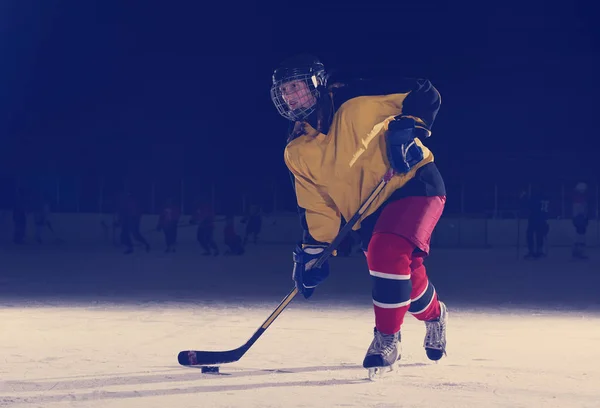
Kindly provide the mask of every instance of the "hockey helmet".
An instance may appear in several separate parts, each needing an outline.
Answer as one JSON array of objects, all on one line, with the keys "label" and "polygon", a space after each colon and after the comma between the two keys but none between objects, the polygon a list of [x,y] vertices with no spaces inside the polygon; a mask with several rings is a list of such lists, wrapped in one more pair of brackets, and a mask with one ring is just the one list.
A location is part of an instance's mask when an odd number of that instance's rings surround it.
[{"label": "hockey helmet", "polygon": [[281,63],[279,67],[275,69],[272,77],[271,98],[280,115],[289,120],[294,121],[298,121],[305,120],[315,110],[320,93],[326,85],[327,81],[327,76],[323,64],[314,56],[306,54],[302,54],[287,59]]}]

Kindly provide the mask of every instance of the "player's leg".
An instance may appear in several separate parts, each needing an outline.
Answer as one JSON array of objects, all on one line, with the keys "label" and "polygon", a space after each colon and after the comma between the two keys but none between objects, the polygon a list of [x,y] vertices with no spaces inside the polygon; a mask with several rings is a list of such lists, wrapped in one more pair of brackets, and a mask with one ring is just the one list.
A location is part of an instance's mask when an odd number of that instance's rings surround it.
[{"label": "player's leg", "polygon": [[381,232],[373,234],[368,246],[367,261],[372,281],[372,292],[375,321],[374,338],[362,363],[365,368],[392,366],[400,357],[399,343],[400,339],[400,330],[405,315],[409,308],[411,288],[410,271],[411,254],[415,248],[413,244],[403,237],[392,233]]},{"label": "player's leg", "polygon": [[419,320],[424,321],[436,319],[440,317],[440,303],[435,288],[428,278],[422,256],[413,256],[411,264],[411,280],[412,284],[411,299],[411,303],[409,311],[413,316]]},{"label": "player's leg", "polygon": [[197,231],[197,235],[196,233],[197,240],[204,251],[203,255],[211,255],[209,243],[209,240],[207,232],[207,227],[203,226],[198,226]]},{"label": "player's leg", "polygon": [[536,238],[536,257],[543,257],[545,254],[544,248],[546,231],[546,223],[542,221],[541,221],[537,227],[535,232]]},{"label": "player's leg", "polygon": [[207,231],[207,243],[212,250],[214,251],[214,256],[219,255],[219,250],[217,245],[214,239],[214,227],[210,227]]},{"label": "player's leg", "polygon": [[423,345],[429,359],[436,361],[442,358],[445,353],[446,345],[446,334],[447,312],[445,304],[439,301],[435,288],[428,278],[422,256],[414,256],[411,263],[411,280],[412,284],[411,301],[409,312],[417,319],[425,322],[426,328],[426,334]]},{"label": "player's leg", "polygon": [[176,230],[176,226],[172,225],[167,225],[164,229],[166,245],[166,252],[170,252],[174,249]]},{"label": "player's leg", "polygon": [[150,246],[146,239],[142,236],[140,229],[141,225],[141,219],[140,217],[136,217],[132,219],[131,228],[131,232],[133,236],[134,239],[145,246],[146,251],[150,251]]},{"label": "player's leg", "polygon": [[585,253],[586,239],[585,240],[587,229],[588,221],[587,217],[581,215],[577,215],[573,220],[573,224],[575,228],[575,241],[573,247],[572,256],[575,258],[586,259],[587,257]]},{"label": "player's leg", "polygon": [[[431,237],[444,209],[445,201],[445,196],[415,196],[401,199],[389,203],[381,213],[374,228],[374,234],[382,232],[389,232],[402,237],[412,244],[412,251],[409,255],[409,264],[411,280],[411,309],[415,316],[425,322],[427,330],[424,345],[429,358],[435,360],[439,359],[445,351],[446,339],[446,308],[442,303],[438,302],[435,290],[429,281],[422,260],[429,254]],[[414,270],[415,276],[412,276]]]},{"label": "player's leg", "polygon": [[535,222],[530,219],[528,221],[526,233],[526,237],[528,249],[528,253],[524,257],[528,259],[531,258],[535,258],[535,248],[534,235],[535,228],[534,223]]},{"label": "player's leg", "polygon": [[130,233],[130,224],[129,220],[125,219],[123,219],[121,225],[121,231],[120,238],[121,244],[125,246],[126,247],[125,254],[129,254],[129,253],[133,252],[133,244]]}]

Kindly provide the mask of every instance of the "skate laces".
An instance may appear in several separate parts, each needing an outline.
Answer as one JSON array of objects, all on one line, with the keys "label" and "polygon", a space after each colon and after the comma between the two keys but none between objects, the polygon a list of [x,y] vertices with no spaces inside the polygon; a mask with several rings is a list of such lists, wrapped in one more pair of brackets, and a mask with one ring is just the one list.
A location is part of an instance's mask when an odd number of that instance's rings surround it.
[{"label": "skate laces", "polygon": [[441,348],[441,339],[442,335],[441,330],[441,325],[439,321],[432,321],[430,322],[426,322],[426,331],[427,329],[425,340],[425,346],[429,348]]},{"label": "skate laces", "polygon": [[375,330],[375,334],[374,339],[369,349],[369,353],[380,353],[386,355],[392,352],[395,348],[395,344],[398,340],[398,336],[395,334],[388,335],[380,333],[379,331]]},{"label": "skate laces", "polygon": [[433,321],[425,321],[426,329],[425,344],[423,345],[427,348],[440,350],[445,351],[445,346],[443,338],[444,331],[443,314],[438,319]]}]

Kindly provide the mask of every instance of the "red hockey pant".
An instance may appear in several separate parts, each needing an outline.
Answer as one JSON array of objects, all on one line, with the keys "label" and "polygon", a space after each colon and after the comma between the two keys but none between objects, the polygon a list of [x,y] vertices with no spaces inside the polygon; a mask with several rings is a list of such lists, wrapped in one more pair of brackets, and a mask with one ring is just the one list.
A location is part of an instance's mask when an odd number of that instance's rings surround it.
[{"label": "red hockey pant", "polygon": [[388,204],[379,218],[368,246],[367,261],[372,281],[372,292],[375,316],[375,327],[382,333],[391,334],[400,330],[406,312],[413,314],[417,319],[425,321],[437,318],[441,314],[437,294],[427,275],[423,260],[428,253],[431,234],[441,215],[445,204],[445,197],[409,197]]}]

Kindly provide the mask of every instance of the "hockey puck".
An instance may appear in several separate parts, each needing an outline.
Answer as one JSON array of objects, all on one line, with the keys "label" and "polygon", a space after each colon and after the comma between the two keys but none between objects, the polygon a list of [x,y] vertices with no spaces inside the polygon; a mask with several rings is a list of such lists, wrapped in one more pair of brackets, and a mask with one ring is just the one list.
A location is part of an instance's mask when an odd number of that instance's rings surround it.
[{"label": "hockey puck", "polygon": [[219,373],[219,367],[217,366],[202,366],[201,368],[201,372],[204,373]]}]

